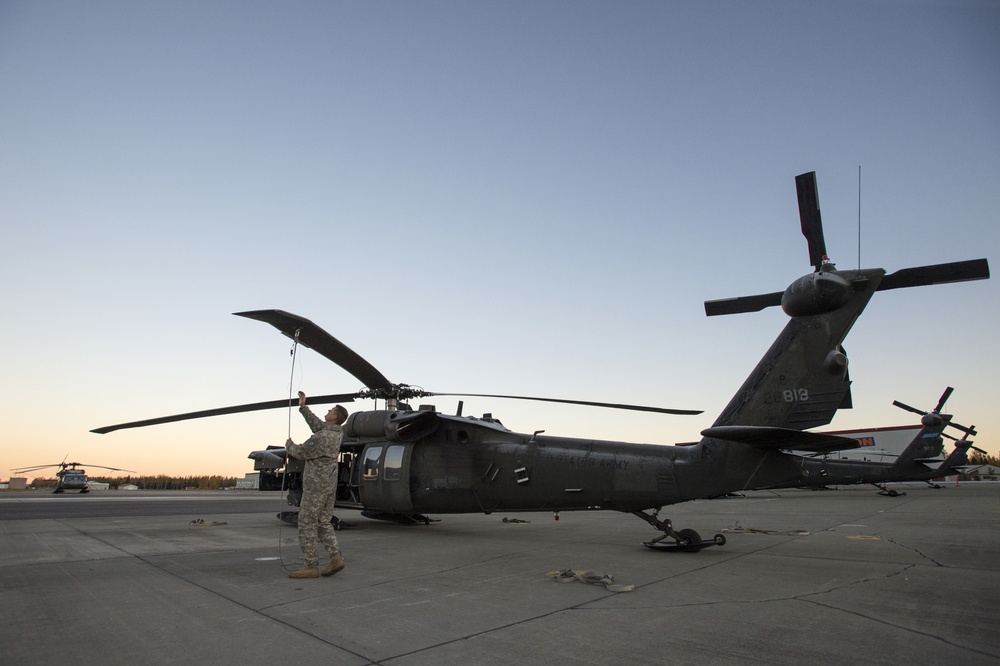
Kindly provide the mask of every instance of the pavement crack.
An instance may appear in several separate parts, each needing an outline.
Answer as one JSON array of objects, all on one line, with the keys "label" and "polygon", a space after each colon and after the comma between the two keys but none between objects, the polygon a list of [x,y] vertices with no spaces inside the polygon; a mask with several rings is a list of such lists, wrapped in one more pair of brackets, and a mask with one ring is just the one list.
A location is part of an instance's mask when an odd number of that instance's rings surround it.
[{"label": "pavement crack", "polygon": [[935,560],[918,549],[901,543],[891,538],[886,538],[885,541],[893,544],[896,546],[914,553],[923,558],[937,567],[945,567],[945,565]]},{"label": "pavement crack", "polygon": [[[896,623],[891,622],[872,615],[828,604],[812,599],[803,598],[797,600],[831,610],[854,616],[908,633],[936,641],[951,647],[995,659],[996,654],[958,643],[938,635]],[[897,572],[894,576],[901,572]]]}]

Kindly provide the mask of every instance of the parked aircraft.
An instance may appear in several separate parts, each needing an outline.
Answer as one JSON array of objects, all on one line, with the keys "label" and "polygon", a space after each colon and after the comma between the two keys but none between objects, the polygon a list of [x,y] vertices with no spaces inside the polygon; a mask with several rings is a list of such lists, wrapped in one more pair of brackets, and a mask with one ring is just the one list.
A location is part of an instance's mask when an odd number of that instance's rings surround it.
[{"label": "parked aircraft", "polygon": [[[807,487],[858,484],[873,484],[880,488],[883,493],[890,496],[897,496],[899,492],[886,486],[890,482],[913,481],[930,481],[959,473],[968,462],[968,450],[975,447],[968,437],[977,435],[975,428],[963,426],[954,422],[952,415],[940,413],[954,389],[948,387],[932,411],[924,412],[898,402],[893,404],[921,414],[921,427],[904,451],[891,462],[851,460],[799,455],[801,474],[799,478],[775,484],[770,488]],[[965,433],[964,437],[956,442],[955,449],[944,460],[940,457],[944,448],[944,431],[949,426]]]},{"label": "parked aircraft", "polygon": [[[670,520],[659,518],[661,507],[707,496],[781,484],[802,476],[801,458],[784,452],[790,448],[819,453],[858,445],[852,439],[808,431],[829,423],[839,408],[851,407],[848,359],[841,343],[876,291],[989,278],[987,259],[903,269],[890,274],[881,268],[838,270],[826,256],[814,172],[796,177],[801,223],[814,271],[792,282],[783,292],[706,302],[707,315],[755,311],[778,304],[790,318],[783,331],[699,442],[686,446],[665,446],[511,432],[489,414],[479,418],[441,413],[430,404],[411,411],[405,401],[459,393],[436,393],[388,380],[379,370],[309,320],[277,309],[236,313],[271,324],[288,337],[341,366],[366,386],[361,391],[312,397],[307,404],[345,403],[360,399],[384,400],[386,409],[355,411],[344,425],[337,505],[395,520],[427,520],[423,514],[510,511],[561,511],[603,509],[634,514],[662,533],[644,544],[653,548],[691,550],[725,543],[721,533],[705,541],[693,528],[675,530]],[[301,492],[301,471],[286,462],[283,448],[251,453],[261,474],[261,487],[288,488],[290,502],[296,506]],[[293,408],[297,401],[285,399],[148,419],[95,429],[98,433],[202,417],[273,408]],[[685,410],[548,398],[528,399],[667,413],[693,413]]]}]

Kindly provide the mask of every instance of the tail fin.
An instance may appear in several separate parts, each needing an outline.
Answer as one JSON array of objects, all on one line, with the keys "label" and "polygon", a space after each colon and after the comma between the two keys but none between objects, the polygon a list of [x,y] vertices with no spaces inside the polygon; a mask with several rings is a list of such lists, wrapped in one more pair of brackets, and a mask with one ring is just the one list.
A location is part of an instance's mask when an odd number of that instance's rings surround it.
[{"label": "tail fin", "polygon": [[851,407],[850,382],[847,369],[848,361],[842,342],[877,290],[989,278],[988,262],[983,259],[904,269],[888,275],[881,268],[839,272],[827,258],[814,171],[796,177],[801,227],[808,244],[810,260],[816,271],[798,279],[782,292],[705,302],[708,316],[756,311],[779,303],[791,320],[712,426],[766,426],[801,430],[830,423],[838,409]]},{"label": "tail fin", "polygon": [[[792,284],[782,298],[783,304],[790,301],[793,315],[781,333],[713,425],[752,425],[794,428],[801,430],[828,424],[838,409],[851,407],[848,360],[842,344],[854,323],[866,307],[885,273],[881,268],[859,271],[829,271],[808,275]],[[832,301],[814,303],[811,307],[804,301],[812,299],[820,300],[831,292],[839,292]]]},{"label": "tail fin", "polygon": [[[892,402],[895,406],[921,415],[922,428],[908,447],[898,458],[891,467],[891,474],[896,477],[912,476],[915,471],[919,472],[917,478],[936,478],[959,473],[968,463],[968,452],[970,448],[975,448],[968,438],[977,434],[974,426],[967,427],[952,421],[952,415],[940,413],[954,389],[947,386],[933,410],[926,412],[897,401]],[[945,437],[956,441],[956,448],[941,463],[939,458],[944,448],[943,441]],[[952,427],[965,433],[961,441],[943,432],[948,427]],[[935,467],[930,467],[931,463],[940,463]]]},{"label": "tail fin", "polygon": [[900,454],[890,467],[891,472],[900,471],[911,468],[915,465],[939,462],[944,447],[942,433],[951,417],[950,415],[940,415],[939,423],[929,425],[924,425],[911,442],[909,446]]},{"label": "tail fin", "polygon": [[964,438],[957,441],[955,448],[935,471],[935,477],[940,477],[949,476],[961,473],[969,464],[968,452],[970,448],[974,448],[971,441]]},{"label": "tail fin", "polygon": [[914,413],[920,414],[923,427],[913,441],[894,463],[893,468],[898,471],[917,464],[926,464],[937,462],[943,450],[943,437],[955,438],[942,432],[949,426],[965,433],[962,440],[957,440],[956,448],[935,470],[940,477],[958,472],[957,467],[967,464],[967,454],[973,443],[967,437],[977,435],[974,426],[967,427],[952,421],[952,415],[941,413],[948,399],[955,389],[947,387],[940,397],[936,406],[931,411],[926,412],[895,400],[893,405]]}]

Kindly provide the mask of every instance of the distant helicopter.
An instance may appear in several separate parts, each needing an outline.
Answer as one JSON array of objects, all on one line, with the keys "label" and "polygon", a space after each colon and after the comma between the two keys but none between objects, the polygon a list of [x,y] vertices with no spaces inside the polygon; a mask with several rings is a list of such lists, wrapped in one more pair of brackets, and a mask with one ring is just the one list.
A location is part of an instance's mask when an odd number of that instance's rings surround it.
[{"label": "distant helicopter", "polygon": [[[870,484],[879,487],[881,494],[894,497],[903,494],[886,486],[890,482],[915,481],[930,481],[959,473],[968,463],[969,448],[981,451],[967,437],[977,435],[974,425],[967,427],[952,421],[952,415],[940,413],[954,389],[949,386],[940,398],[935,408],[928,413],[895,400],[894,405],[921,415],[921,427],[909,444],[892,462],[850,460],[799,456],[801,474],[798,478],[770,486],[770,488],[805,487],[816,487],[834,485]],[[940,457],[944,448],[944,437],[956,441],[955,449],[943,461]],[[965,433],[962,439],[957,439],[943,432],[948,426]]]},{"label": "distant helicopter", "polygon": [[[643,544],[655,549],[692,551],[726,542],[722,534],[704,540],[693,528],[675,530],[670,520],[658,517],[662,507],[699,498],[789,482],[802,476],[800,457],[784,452],[792,448],[817,453],[858,447],[855,439],[807,431],[830,422],[838,409],[851,407],[848,360],[841,343],[876,291],[989,278],[987,259],[904,269],[888,275],[883,269],[837,270],[826,255],[814,171],[796,177],[801,226],[815,271],[798,279],[782,292],[704,303],[708,316],[760,310],[778,304],[791,319],[699,443],[670,446],[548,436],[511,432],[488,413],[479,418],[462,415],[461,402],[455,415],[440,413],[430,404],[411,410],[404,401],[433,396],[465,396],[526,399],[673,414],[699,413],[688,410],[535,397],[431,392],[390,381],[372,365],[309,320],[277,309],[235,313],[271,324],[288,337],[335,362],[364,384],[362,391],[308,398],[307,404],[347,403],[359,399],[385,400],[385,409],[353,412],[345,424],[338,483],[338,505],[380,518],[428,522],[425,513],[490,513],[498,511],[564,511],[602,509],[634,514],[663,534]],[[250,453],[261,476],[261,489],[289,489],[289,503],[297,506],[301,491],[301,470],[281,447]],[[297,401],[285,399],[149,419],[94,429],[96,433],[245,411],[294,407]]]},{"label": "distant helicopter", "polygon": [[89,483],[85,470],[80,468],[84,465],[114,471],[122,471],[134,473],[132,470],[128,470],[76,462],[63,462],[59,463],[11,470],[15,473],[27,473],[53,467],[61,468],[56,472],[57,484],[53,494],[59,494],[69,490],[79,490],[81,495],[90,492]]}]

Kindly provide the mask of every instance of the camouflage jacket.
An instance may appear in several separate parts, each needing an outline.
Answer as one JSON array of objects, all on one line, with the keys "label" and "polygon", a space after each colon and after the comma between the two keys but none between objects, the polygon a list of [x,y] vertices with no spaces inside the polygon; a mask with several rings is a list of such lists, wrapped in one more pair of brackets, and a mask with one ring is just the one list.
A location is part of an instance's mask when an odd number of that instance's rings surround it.
[{"label": "camouflage jacket", "polygon": [[305,461],[303,477],[303,490],[312,491],[333,490],[336,486],[336,475],[340,449],[343,436],[342,426],[320,420],[308,407],[301,407],[300,411],[314,434],[301,444],[292,443],[286,447],[289,455]]}]

